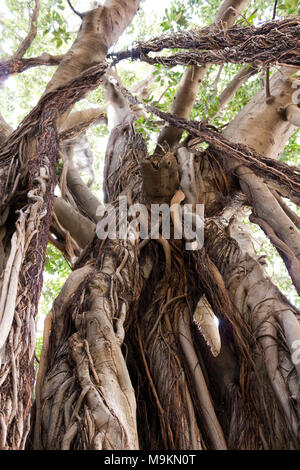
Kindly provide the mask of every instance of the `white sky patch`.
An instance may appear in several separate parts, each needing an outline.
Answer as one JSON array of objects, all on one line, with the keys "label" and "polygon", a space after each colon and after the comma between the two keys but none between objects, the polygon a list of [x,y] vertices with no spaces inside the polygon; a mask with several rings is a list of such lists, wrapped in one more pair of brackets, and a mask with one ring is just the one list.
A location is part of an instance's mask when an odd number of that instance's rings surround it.
[{"label": "white sky patch", "polygon": [[150,0],[146,1],[142,3],[142,7],[146,13],[150,12],[154,10],[155,10],[156,13],[159,14],[163,13],[165,9],[169,7],[171,5],[171,1],[169,0],[154,0],[148,1]]},{"label": "white sky patch", "polygon": [[[10,123],[14,129],[17,127],[19,123],[18,116],[22,114],[22,110],[18,103],[17,99],[14,104],[14,112],[10,113],[9,117]],[[17,87],[16,80],[14,76],[10,76],[6,79],[5,83],[5,87],[13,91],[15,91]]]},{"label": "white sky patch", "polygon": [[[147,13],[154,11],[159,14],[164,12],[164,9],[171,5],[171,1],[169,0],[146,0],[142,2],[141,3],[141,8]],[[105,1],[105,0],[94,2],[96,1],[91,1],[87,2],[86,0],[81,0],[76,3],[76,8],[80,9],[80,11],[86,11],[92,8],[96,5],[101,6],[99,5],[104,5]],[[151,17],[148,18],[151,19]],[[75,6],[75,1],[74,4]]]},{"label": "white sky patch", "polygon": [[9,10],[9,9],[4,1],[4,0],[1,3],[0,13],[1,15],[3,14],[7,15],[6,14],[10,13]]}]

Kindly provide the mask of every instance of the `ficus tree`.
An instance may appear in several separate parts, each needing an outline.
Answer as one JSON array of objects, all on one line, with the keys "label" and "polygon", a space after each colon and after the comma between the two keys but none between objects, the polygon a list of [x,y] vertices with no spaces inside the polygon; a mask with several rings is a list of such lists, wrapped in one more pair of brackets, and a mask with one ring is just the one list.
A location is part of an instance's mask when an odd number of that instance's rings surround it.
[{"label": "ficus tree", "polygon": [[[296,2],[228,0],[207,3],[197,0],[167,2],[165,11],[148,12],[147,0],[107,0],[82,7],[82,2],[39,0],[29,2],[8,0],[0,18],[1,23],[0,212],[0,449],[43,449],[150,450],[299,449],[300,402],[300,325],[299,321],[300,265],[300,178],[297,166],[299,111],[300,24]],[[36,341],[36,325],[44,276],[45,283],[43,311],[48,307],[42,340]],[[142,236],[157,209],[169,209],[169,234],[165,233],[164,218],[158,216],[149,237]],[[192,228],[201,220],[201,243],[194,241],[184,229],[185,214]],[[127,221],[118,203],[125,200],[128,207]],[[276,266],[272,277],[267,262]],[[106,144],[103,162],[98,155]],[[256,243],[255,234],[265,243]]]}]

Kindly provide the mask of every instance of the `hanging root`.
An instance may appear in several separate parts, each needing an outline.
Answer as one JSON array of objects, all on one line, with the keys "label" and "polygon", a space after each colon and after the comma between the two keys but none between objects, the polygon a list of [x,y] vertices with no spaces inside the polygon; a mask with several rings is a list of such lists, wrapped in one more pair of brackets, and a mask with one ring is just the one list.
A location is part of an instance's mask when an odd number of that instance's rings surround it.
[{"label": "hanging root", "polygon": [[240,164],[253,170],[256,175],[266,180],[268,184],[273,185],[292,201],[296,204],[300,206],[300,173],[298,167],[292,166],[264,156],[243,144],[231,142],[215,129],[203,122],[189,121],[183,118],[166,113],[151,105],[145,103],[141,103],[127,90],[123,87],[119,87],[122,92],[132,104],[138,104],[142,106],[149,112],[154,114],[167,122],[172,126],[187,131],[193,137],[198,138],[198,141],[194,140],[194,147],[197,147],[200,143],[205,142],[210,145],[209,151],[222,166],[224,158],[235,158]]},{"label": "hanging root", "polygon": [[211,398],[195,351],[194,351],[192,338],[190,330],[190,318],[188,310],[185,308],[179,318],[179,337],[184,354],[194,381],[196,391],[204,421],[207,427],[209,437],[215,450],[226,450],[227,446],[222,429],[217,418]]},{"label": "hanging root", "polygon": [[[260,389],[256,386],[248,391],[254,404],[262,401],[257,399],[256,394],[260,393],[263,398],[263,410],[269,435],[259,426],[259,432],[264,448],[292,447],[297,446],[299,417],[291,399],[294,393],[284,376],[283,356],[279,348],[284,347],[289,349],[292,356],[294,342],[298,341],[300,330],[298,314],[295,310],[266,276],[260,261],[241,251],[235,240],[231,239],[219,227],[211,221],[207,227],[206,239],[209,247],[209,239],[214,240],[213,249],[208,250],[210,255],[218,266],[222,267],[222,272],[226,287],[235,304],[236,314],[228,316],[235,335],[239,333],[239,338],[235,343],[243,348],[247,363],[248,375],[252,369],[250,384],[254,378],[260,385]],[[276,399],[269,407],[270,399],[266,400],[271,386]],[[290,364],[289,369],[299,374],[299,368]],[[269,386],[263,378],[265,371],[268,377]],[[275,419],[277,423],[277,428],[271,423]],[[281,325],[282,333],[280,336],[278,325]],[[216,287],[214,297],[219,297]],[[294,387],[295,375],[293,375],[292,387]],[[300,382],[298,377],[298,387]]]},{"label": "hanging root", "polygon": [[[271,21],[259,27],[250,26],[246,27],[235,26],[227,30],[206,28],[198,30],[175,33],[170,36],[163,36],[144,43],[140,43],[135,49],[111,54],[115,59],[114,63],[125,58],[139,59],[150,64],[161,64],[168,67],[172,67],[176,65],[184,65],[188,66],[195,65],[231,63],[251,63],[255,66],[273,63],[288,64],[298,66],[300,62],[300,42],[299,38],[300,24],[299,18],[290,18],[280,21]],[[189,49],[189,52],[178,53],[168,56],[148,56],[149,52],[158,52],[167,49]]]}]

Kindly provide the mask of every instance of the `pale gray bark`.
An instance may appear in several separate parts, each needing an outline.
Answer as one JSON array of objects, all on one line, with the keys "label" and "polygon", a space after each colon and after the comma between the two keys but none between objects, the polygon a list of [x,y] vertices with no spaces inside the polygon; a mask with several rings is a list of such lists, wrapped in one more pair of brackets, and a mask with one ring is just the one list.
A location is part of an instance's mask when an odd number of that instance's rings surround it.
[{"label": "pale gray bark", "polygon": [[[181,80],[171,109],[171,113],[184,118],[188,118],[193,107],[203,78],[208,71],[209,65],[203,66],[194,66],[187,68]],[[225,0],[222,4],[213,24],[211,27],[215,27],[228,28],[233,25],[240,12],[244,9],[249,2],[249,0]],[[162,130],[158,139],[158,145],[155,152],[162,153],[161,145],[166,143],[167,147],[171,148],[180,140],[182,133],[180,129],[171,127],[167,123]]]}]

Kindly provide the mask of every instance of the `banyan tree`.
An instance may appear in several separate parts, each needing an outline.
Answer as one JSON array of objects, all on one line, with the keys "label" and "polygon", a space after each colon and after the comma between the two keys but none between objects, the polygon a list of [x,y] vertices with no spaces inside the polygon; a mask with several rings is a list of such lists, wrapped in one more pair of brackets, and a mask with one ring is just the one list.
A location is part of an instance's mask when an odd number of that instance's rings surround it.
[{"label": "banyan tree", "polygon": [[[37,103],[14,130],[1,114],[0,129],[0,449],[128,450],[147,449],[157,450],[300,449],[300,315],[293,301],[282,292],[267,273],[265,254],[257,250],[244,219],[248,212],[250,222],[261,229],[282,260],[296,292],[300,294],[300,186],[300,168],[281,156],[300,125],[298,70],[300,66],[300,19],[295,15],[281,15],[274,5],[273,13],[256,24],[247,19],[249,8],[264,8],[249,0],[224,0],[210,25],[168,31],[148,40],[112,48],[144,4],[137,0],[106,0],[82,13],[79,2],[69,3],[68,14],[80,19],[80,27],[68,52],[56,56],[45,51],[38,56],[27,54],[39,31],[39,13],[44,1],[34,0],[27,33],[12,56],[5,56],[0,63],[2,93],[10,76],[43,66],[56,69]],[[261,76],[262,85],[226,125],[216,126],[214,119],[195,119],[195,104],[205,98],[198,93],[212,66],[222,67],[239,65],[238,72],[219,96],[219,112],[251,77]],[[36,375],[35,358],[36,323],[48,242],[52,243],[68,261],[72,270],[45,319],[42,350]],[[79,143],[87,142],[87,130],[104,123],[109,129],[103,172],[104,201],[100,201],[81,174],[75,158]],[[152,78],[179,65],[182,71],[171,108],[167,110],[151,97]],[[117,68],[126,63],[132,67],[145,62],[155,70],[130,87],[123,82]],[[73,110],[73,106],[95,89],[103,89],[106,105]],[[193,226],[201,219],[201,243],[193,244],[182,224],[185,213]],[[150,235],[142,236],[157,210],[169,208],[169,234],[164,232],[165,219],[157,213]],[[158,131],[154,145],[147,138],[149,118]],[[127,201],[127,221],[121,216],[120,201]],[[89,161],[90,179],[102,178]],[[108,230],[116,218],[115,236]],[[120,236],[120,226],[125,223],[125,232]]]}]

